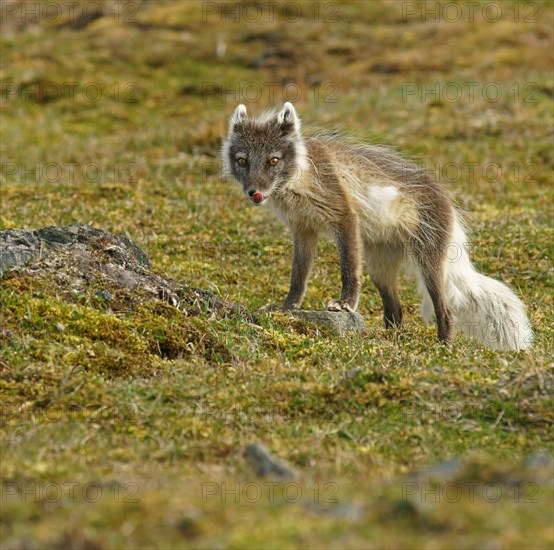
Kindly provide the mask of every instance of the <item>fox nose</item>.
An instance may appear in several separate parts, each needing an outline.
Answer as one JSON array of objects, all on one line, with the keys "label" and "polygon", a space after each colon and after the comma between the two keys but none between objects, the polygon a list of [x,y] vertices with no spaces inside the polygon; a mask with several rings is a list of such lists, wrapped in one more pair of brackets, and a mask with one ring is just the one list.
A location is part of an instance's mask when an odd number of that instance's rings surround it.
[{"label": "fox nose", "polygon": [[256,194],[256,190],[254,189],[252,189],[248,191],[248,194],[251,198],[254,194],[255,192]]}]

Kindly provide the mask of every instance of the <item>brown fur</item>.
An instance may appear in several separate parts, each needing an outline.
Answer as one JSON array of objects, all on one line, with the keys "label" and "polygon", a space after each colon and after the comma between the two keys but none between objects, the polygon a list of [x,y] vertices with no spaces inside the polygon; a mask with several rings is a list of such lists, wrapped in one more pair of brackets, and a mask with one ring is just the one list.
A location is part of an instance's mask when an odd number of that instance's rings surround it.
[{"label": "brown fur", "polygon": [[[290,227],[295,245],[290,291],[283,305],[286,309],[300,307],[315,254],[318,233],[331,232],[337,242],[341,264],[342,292],[339,300],[331,304],[332,309],[356,309],[361,289],[362,271],[362,250],[367,269],[382,298],[384,309],[384,323],[387,328],[399,327],[402,321],[402,311],[398,291],[398,279],[401,266],[407,255],[412,255],[433,301],[438,327],[439,338],[447,343],[452,334],[451,316],[445,302],[443,267],[453,218],[451,205],[446,194],[439,185],[422,172],[413,173],[407,182],[398,181],[404,176],[396,165],[387,166],[381,158],[376,158],[376,171],[372,174],[366,170],[363,175],[364,181],[378,178],[381,183],[394,182],[400,190],[400,201],[417,221],[407,229],[392,228],[388,235],[374,237],[361,222],[360,208],[353,200],[348,178],[340,175],[340,165],[358,166],[361,173],[363,165],[349,154],[343,145],[307,138],[306,144],[311,165],[309,171],[296,181],[292,189],[284,188],[273,195],[270,204]],[[430,230],[434,236],[433,240],[428,239]]]},{"label": "brown fur", "polygon": [[[342,288],[340,299],[329,304],[331,310],[356,310],[360,297],[363,261],[383,300],[385,327],[398,327],[402,321],[402,311],[398,291],[398,277],[402,263],[407,259],[420,276],[432,300],[437,321],[439,339],[447,344],[452,334],[452,323],[445,297],[445,265],[448,240],[453,224],[454,212],[446,193],[439,184],[415,166],[386,149],[345,143],[331,139],[301,138],[298,119],[291,104],[278,115],[259,121],[246,118],[246,112],[237,110],[232,120],[230,133],[234,136],[224,144],[223,158],[248,195],[256,191],[263,193],[269,205],[289,227],[292,233],[294,248],[290,290],[283,304],[284,309],[300,308],[315,257],[318,238],[322,232],[336,239],[340,257]],[[274,150],[279,152],[280,160],[275,170],[266,164]],[[248,159],[248,167],[239,168],[236,164],[238,155]]]},{"label": "brown fur", "polygon": [[[331,168],[330,158],[323,145],[315,140],[307,141],[308,154],[314,166],[308,177],[302,177],[302,185],[297,185],[294,190],[284,190],[273,195],[271,205],[285,220],[290,227],[295,245],[292,274],[291,289],[284,303],[284,308],[299,307],[305,292],[306,282],[317,244],[317,237],[322,231],[331,230],[336,240],[340,255],[342,288],[339,305],[353,310],[357,308],[361,288],[362,272],[362,263],[360,229],[357,211],[349,196],[348,191],[340,181],[336,173]],[[308,247],[305,252],[299,249]],[[317,170],[318,166],[326,169]]]}]

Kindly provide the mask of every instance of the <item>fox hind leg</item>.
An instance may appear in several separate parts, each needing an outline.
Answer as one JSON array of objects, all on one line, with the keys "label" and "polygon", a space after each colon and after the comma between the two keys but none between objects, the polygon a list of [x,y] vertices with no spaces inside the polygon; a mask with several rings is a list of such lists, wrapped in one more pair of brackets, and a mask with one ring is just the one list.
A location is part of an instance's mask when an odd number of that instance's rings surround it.
[{"label": "fox hind leg", "polygon": [[365,252],[366,266],[373,282],[378,290],[382,300],[384,309],[384,323],[386,328],[395,328],[401,325],[403,316],[402,309],[398,292],[398,278],[403,259],[403,249],[399,247],[381,244],[367,244],[365,246]]},{"label": "fox hind leg", "polygon": [[453,324],[451,314],[447,305],[445,293],[444,260],[436,261],[428,257],[425,261],[419,263],[420,276],[433,304],[436,321],[439,340],[448,345],[452,337],[453,329]]}]

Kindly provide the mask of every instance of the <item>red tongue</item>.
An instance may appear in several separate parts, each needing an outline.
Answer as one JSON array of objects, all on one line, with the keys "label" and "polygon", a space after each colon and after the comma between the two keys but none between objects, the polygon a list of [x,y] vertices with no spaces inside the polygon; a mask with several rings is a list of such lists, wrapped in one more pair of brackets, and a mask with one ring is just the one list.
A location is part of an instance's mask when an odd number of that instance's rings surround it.
[{"label": "red tongue", "polygon": [[255,192],[254,194],[253,192],[252,198],[253,202],[257,203],[261,203],[263,200],[263,194],[260,192]]}]

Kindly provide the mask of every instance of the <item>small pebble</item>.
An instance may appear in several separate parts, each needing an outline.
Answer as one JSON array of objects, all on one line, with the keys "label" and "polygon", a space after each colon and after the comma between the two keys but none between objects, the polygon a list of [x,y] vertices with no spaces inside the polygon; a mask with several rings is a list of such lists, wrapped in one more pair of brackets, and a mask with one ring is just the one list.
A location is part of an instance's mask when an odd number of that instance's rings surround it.
[{"label": "small pebble", "polygon": [[259,477],[266,478],[268,477],[280,480],[292,480],[296,478],[297,474],[288,464],[273,457],[267,448],[260,444],[256,443],[246,446],[246,457],[249,463]]},{"label": "small pebble", "polygon": [[113,294],[110,292],[106,290],[101,290],[96,292],[96,296],[100,299],[104,301],[111,301],[113,298]]}]

